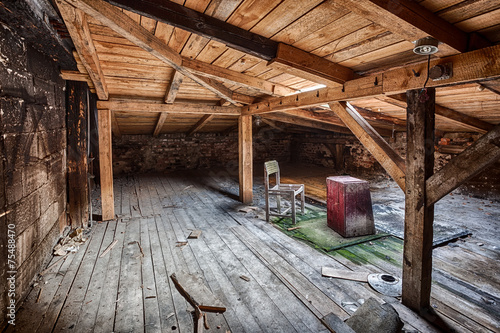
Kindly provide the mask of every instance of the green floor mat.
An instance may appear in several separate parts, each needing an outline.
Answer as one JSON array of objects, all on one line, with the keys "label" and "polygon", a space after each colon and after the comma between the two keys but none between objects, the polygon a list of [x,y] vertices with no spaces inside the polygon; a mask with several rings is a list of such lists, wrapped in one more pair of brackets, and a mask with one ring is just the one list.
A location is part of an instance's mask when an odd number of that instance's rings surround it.
[{"label": "green floor mat", "polygon": [[[382,237],[387,236],[385,233],[378,233],[373,235],[345,238],[327,226],[327,214],[325,210],[320,208],[309,208],[304,215],[297,213],[297,223],[293,226],[291,218],[276,218],[272,219],[272,223],[279,227],[284,233],[292,237],[306,241],[315,247],[324,251],[330,251],[339,249],[348,246],[365,242]],[[299,229],[288,231],[287,228],[300,227]]]}]

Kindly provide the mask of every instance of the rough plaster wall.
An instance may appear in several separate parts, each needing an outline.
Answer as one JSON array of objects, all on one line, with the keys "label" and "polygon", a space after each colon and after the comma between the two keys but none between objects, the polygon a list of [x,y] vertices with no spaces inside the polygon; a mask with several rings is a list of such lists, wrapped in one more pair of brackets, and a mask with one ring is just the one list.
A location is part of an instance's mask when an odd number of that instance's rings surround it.
[{"label": "rough plaster wall", "polygon": [[[16,244],[16,298],[19,299],[28,289],[30,282],[42,268],[59,236],[60,224],[64,225],[66,202],[66,133],[64,81],[58,75],[59,69],[52,59],[43,55],[25,43],[15,30],[4,23],[0,25],[0,129],[1,139],[0,146],[2,159],[0,169],[0,211],[6,214],[0,222],[3,227],[7,224],[15,224]],[[1,244],[6,244],[6,233],[4,228],[0,236],[2,240]],[[1,269],[5,268],[5,257],[2,253],[0,260]],[[2,301],[6,303],[6,293],[1,289]],[[2,314],[6,308],[0,304]],[[2,283],[0,288],[4,289],[6,284]]]},{"label": "rough plaster wall", "polygon": [[[190,169],[205,169],[221,167],[228,169],[238,168],[238,140],[237,133],[222,134],[206,133],[197,133],[188,138],[183,134],[163,134],[156,138],[150,135],[124,135],[119,139],[113,139],[113,169],[115,175],[126,174],[156,172]],[[254,135],[253,148],[254,163],[261,164],[268,159],[276,159],[282,162],[289,161],[291,136],[267,131],[259,131]]]}]

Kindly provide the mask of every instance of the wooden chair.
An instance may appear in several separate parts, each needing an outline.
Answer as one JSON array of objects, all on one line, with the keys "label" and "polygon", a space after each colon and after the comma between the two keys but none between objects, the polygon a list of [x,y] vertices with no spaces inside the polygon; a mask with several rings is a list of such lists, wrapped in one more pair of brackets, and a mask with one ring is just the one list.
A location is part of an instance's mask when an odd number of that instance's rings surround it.
[{"label": "wooden chair", "polygon": [[[276,160],[265,162],[264,170],[266,209],[266,219],[269,223],[269,216],[291,217],[294,225],[296,222],[296,196],[300,194],[301,196],[301,211],[304,215],[305,203],[305,199],[304,184],[282,184],[280,181],[280,174],[279,165]],[[277,213],[272,212],[270,206],[270,196],[276,196],[277,206]],[[281,198],[282,196],[290,201],[291,206],[283,211],[281,211]],[[270,188],[269,179],[272,174],[275,174],[276,184]],[[291,208],[291,215],[286,215],[286,214]]]}]

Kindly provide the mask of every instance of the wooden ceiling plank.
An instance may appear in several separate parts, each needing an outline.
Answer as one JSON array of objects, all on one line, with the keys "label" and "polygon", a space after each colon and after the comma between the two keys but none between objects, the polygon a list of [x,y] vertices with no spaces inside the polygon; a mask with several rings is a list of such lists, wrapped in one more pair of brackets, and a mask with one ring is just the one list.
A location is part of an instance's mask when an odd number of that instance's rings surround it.
[{"label": "wooden ceiling plank", "polygon": [[63,19],[72,39],[80,59],[91,79],[96,90],[98,97],[103,100],[108,99],[109,94],[105,79],[100,64],[87,21],[86,16],[81,10],[75,8],[62,0],[57,0],[56,2]]},{"label": "wooden ceiling plank", "polygon": [[97,101],[97,109],[108,109],[116,111],[141,112],[166,112],[174,114],[213,114],[236,115],[240,115],[241,108],[232,106],[230,107],[212,106],[200,104],[188,103],[165,104],[161,103],[157,100],[152,101],[129,99],[112,98],[107,101]]},{"label": "wooden ceiling plank", "polygon": [[[175,69],[212,92],[236,105],[238,103],[232,100],[231,97],[226,95],[201,79],[182,66],[182,57],[176,52],[163,43],[161,40],[123,13],[117,8],[101,0],[65,0],[101,22],[122,35],[127,39],[135,44],[171,66]],[[57,0],[61,2],[64,0]]]},{"label": "wooden ceiling plank", "polygon": [[[348,101],[362,98],[396,94],[403,92],[407,90],[422,88],[426,80],[427,66],[426,62],[417,64],[411,64],[400,68],[389,70],[385,72],[347,81],[343,87],[325,88],[283,97],[272,98],[263,102],[247,106],[242,109],[243,114],[259,114],[324,104],[336,101]],[[453,74],[451,78],[437,81],[429,80],[426,86],[431,87],[447,86],[454,84],[462,84],[496,78],[500,78],[500,62],[494,62],[490,60],[500,58],[500,44],[478,50],[433,60],[430,63],[430,67],[440,64],[453,63]],[[413,71],[420,74],[417,78]]]},{"label": "wooden ceiling plank", "polygon": [[318,121],[313,119],[308,119],[289,115],[285,113],[278,112],[276,113],[262,115],[262,117],[268,119],[281,122],[322,130],[332,132],[348,134],[353,134],[348,128],[336,125]]},{"label": "wooden ceiling plank", "polygon": [[338,0],[337,2],[361,16],[367,18],[373,22],[382,26],[394,33],[411,42],[427,36],[432,36],[445,44],[440,46],[441,54],[447,55],[465,52],[468,50],[468,35],[457,27],[416,3],[408,0]]},{"label": "wooden ceiling plank", "polygon": [[200,130],[213,119],[215,115],[211,114],[206,114],[208,115],[204,115],[186,134],[186,136],[190,136],[196,132]]},{"label": "wooden ceiling plank", "polygon": [[[461,124],[471,127],[481,133],[486,133],[494,128],[494,125],[477,118],[461,113],[449,108],[436,104],[435,105],[435,114]],[[396,105],[406,108],[406,94],[397,94],[399,95],[387,96],[385,97],[388,102],[391,103],[391,99]]]},{"label": "wooden ceiling plank", "polygon": [[157,137],[160,133],[168,114],[167,112],[161,112],[158,118],[153,134],[154,137]]},{"label": "wooden ceiling plank", "polygon": [[292,74],[311,81],[329,86],[338,86],[346,81],[353,79],[355,76],[353,71],[346,67],[338,65],[330,61],[312,54],[282,43],[278,44],[278,50],[276,56],[269,64],[272,67]]},{"label": "wooden ceiling plank", "polygon": [[179,72],[180,71],[175,71],[172,76],[172,78],[167,87],[167,88],[164,100],[165,100],[165,103],[170,104],[174,103],[176,97],[184,78],[184,75]]},{"label": "wooden ceiling plank", "polygon": [[435,203],[447,194],[494,163],[500,159],[500,125],[496,125],[491,131],[484,135],[461,153],[452,159],[441,169],[429,178],[426,182],[427,194],[426,205],[429,206]]},{"label": "wooden ceiling plank", "polygon": [[393,178],[403,191],[405,191],[405,162],[403,158],[397,154],[377,132],[355,109],[350,107],[344,102],[338,102],[336,103],[329,103],[330,107],[338,116],[359,140],[363,145],[375,158],[384,168],[392,178]]},{"label": "wooden ceiling plank", "polygon": [[183,58],[183,65],[197,75],[215,79],[225,83],[235,84],[251,88],[263,94],[270,95],[276,95],[281,96],[296,92],[296,91],[280,84],[274,84],[265,80],[227,69],[222,67],[216,66],[203,62],[186,58]]},{"label": "wooden ceiling plank", "polygon": [[140,14],[174,26],[190,32],[198,34],[210,39],[214,39],[243,52],[254,55],[269,61],[275,53],[277,45],[274,41],[264,38],[233,25],[227,23],[210,16],[196,11],[170,1],[152,0],[145,1],[125,0],[106,0],[114,5]]}]

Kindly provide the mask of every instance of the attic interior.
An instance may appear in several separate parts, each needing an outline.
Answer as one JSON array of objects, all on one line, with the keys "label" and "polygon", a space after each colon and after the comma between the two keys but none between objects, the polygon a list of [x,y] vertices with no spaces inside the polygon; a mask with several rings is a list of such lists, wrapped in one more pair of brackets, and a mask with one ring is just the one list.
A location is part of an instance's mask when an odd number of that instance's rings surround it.
[{"label": "attic interior", "polygon": [[[500,332],[499,226],[500,216],[500,2],[484,0],[173,0],[0,0],[0,34],[0,217],[2,298],[2,332],[191,332],[346,332],[391,331],[418,332]],[[339,246],[311,244],[303,239],[311,215],[326,226],[329,195],[326,178],[349,175],[368,183],[377,234],[354,240],[336,235]],[[305,215],[298,214],[297,227],[286,218],[265,220],[264,162],[278,160],[283,183],[305,184]],[[365,281],[367,274],[394,277],[402,284],[401,295],[382,294]],[[346,273],[357,278],[323,277],[325,267]],[[334,232],[318,226],[320,237]],[[181,293],[182,286],[195,301]]]}]

